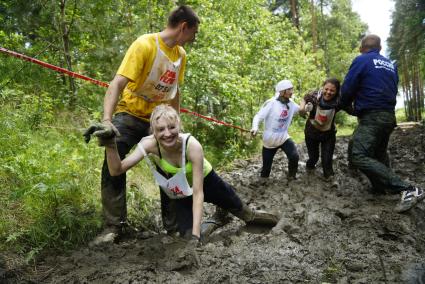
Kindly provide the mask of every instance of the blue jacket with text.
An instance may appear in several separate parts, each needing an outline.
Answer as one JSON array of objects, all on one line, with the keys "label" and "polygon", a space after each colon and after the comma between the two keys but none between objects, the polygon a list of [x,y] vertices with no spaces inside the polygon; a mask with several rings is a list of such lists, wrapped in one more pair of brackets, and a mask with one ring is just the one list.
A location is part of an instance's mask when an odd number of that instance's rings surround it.
[{"label": "blue jacket with text", "polygon": [[394,111],[396,100],[398,80],[397,68],[395,64],[385,57],[379,54],[379,49],[373,49],[358,56],[354,59],[344,80],[341,90],[341,104],[348,107],[354,100],[354,111],[355,115],[359,115],[365,112],[376,110],[389,111]]}]

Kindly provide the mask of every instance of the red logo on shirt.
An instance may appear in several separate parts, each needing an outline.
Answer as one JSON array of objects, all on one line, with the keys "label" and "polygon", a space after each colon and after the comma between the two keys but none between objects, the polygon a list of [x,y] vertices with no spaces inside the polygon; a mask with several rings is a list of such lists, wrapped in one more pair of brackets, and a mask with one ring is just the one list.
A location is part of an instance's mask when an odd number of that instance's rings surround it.
[{"label": "red logo on shirt", "polygon": [[168,70],[160,77],[160,81],[166,84],[173,84],[176,79],[176,72],[169,70]]},{"label": "red logo on shirt", "polygon": [[175,195],[181,195],[184,193],[177,187],[179,186],[175,186],[175,187],[170,189],[171,192]]},{"label": "red logo on shirt", "polygon": [[321,122],[322,122],[322,123],[327,121],[328,117],[325,115],[321,115],[319,114],[317,119]]},{"label": "red logo on shirt", "polygon": [[288,111],[289,110],[285,109],[281,112],[280,117],[287,117],[288,115]]}]

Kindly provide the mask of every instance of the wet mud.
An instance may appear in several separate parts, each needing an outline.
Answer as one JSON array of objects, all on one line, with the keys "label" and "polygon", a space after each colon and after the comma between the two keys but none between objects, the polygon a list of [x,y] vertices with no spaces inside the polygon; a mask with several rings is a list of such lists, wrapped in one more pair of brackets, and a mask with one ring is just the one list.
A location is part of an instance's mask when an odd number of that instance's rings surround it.
[{"label": "wet mud", "polygon": [[[222,177],[236,188],[242,199],[252,207],[274,211],[282,218],[273,229],[259,227],[245,226],[243,222],[235,218],[228,224],[214,232],[206,242],[196,250],[201,265],[197,267],[191,258],[179,256],[186,244],[179,239],[154,230],[134,233],[115,244],[94,248],[87,246],[63,255],[48,256],[39,263],[37,272],[23,280],[35,283],[424,283],[425,279],[425,201],[406,213],[398,214],[394,210],[400,195],[373,193],[365,176],[356,170],[350,169],[346,158],[348,137],[337,138],[337,145],[334,156],[334,166],[338,188],[321,179],[321,169],[320,164],[315,175],[308,175],[305,170],[306,149],[304,144],[298,145],[300,156],[298,179],[286,185],[287,160],[282,152],[278,152],[273,165],[271,178],[267,185],[261,185],[256,182],[261,166],[261,157],[237,161],[232,172],[221,173]],[[409,125],[395,129],[390,141],[389,152],[392,168],[407,181],[425,187],[425,127],[418,125]],[[205,216],[212,215],[213,207],[206,205]]]}]

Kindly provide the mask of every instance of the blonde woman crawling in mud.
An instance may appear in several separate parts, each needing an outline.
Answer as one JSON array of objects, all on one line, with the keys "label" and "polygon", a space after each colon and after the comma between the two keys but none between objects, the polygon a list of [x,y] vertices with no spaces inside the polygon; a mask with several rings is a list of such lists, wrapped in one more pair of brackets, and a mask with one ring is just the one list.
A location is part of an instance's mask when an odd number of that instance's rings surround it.
[{"label": "blonde woman crawling in mud", "polygon": [[[266,212],[251,209],[239,198],[233,187],[221,179],[216,173],[209,162],[205,159],[202,147],[196,138],[187,133],[181,133],[181,124],[179,116],[173,108],[167,105],[159,105],[154,109],[150,120],[153,134],[142,139],[132,153],[121,161],[116,147],[114,130],[93,127],[90,132],[99,139],[99,144],[105,146],[109,171],[112,176],[119,175],[127,171],[145,158],[155,178],[161,189],[161,193],[165,199],[172,200],[174,204],[175,215],[177,219],[177,233],[184,238],[199,241],[201,236],[201,222],[203,211],[203,202],[213,203],[226,213],[229,212],[249,224],[257,224],[273,226],[277,224],[278,218],[274,215]],[[202,235],[206,236],[222,224],[215,222],[206,222],[203,227]]]}]

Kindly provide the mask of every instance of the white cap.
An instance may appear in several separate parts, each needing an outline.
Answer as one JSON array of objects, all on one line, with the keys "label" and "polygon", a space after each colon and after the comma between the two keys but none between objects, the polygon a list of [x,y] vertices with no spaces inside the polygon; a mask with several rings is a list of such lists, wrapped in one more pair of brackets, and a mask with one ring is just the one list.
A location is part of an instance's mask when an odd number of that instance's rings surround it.
[{"label": "white cap", "polygon": [[291,82],[292,81],[286,80],[281,80],[283,81],[278,82],[275,87],[275,98],[278,98],[280,95],[280,91],[286,90],[294,87],[293,86]]},{"label": "white cap", "polygon": [[281,91],[286,90],[292,88],[293,88],[293,86],[291,82],[292,81],[287,80],[283,80],[279,82],[278,82],[276,86],[275,87],[275,92],[278,93]]}]

